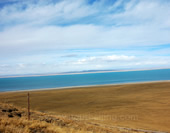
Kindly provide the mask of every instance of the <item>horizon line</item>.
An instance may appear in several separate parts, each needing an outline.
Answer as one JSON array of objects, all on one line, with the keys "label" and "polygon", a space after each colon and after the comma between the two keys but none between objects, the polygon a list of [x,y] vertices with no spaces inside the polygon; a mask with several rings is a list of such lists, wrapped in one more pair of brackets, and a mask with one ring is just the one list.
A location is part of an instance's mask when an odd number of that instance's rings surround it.
[{"label": "horizon line", "polygon": [[98,73],[102,73],[117,72],[121,72],[136,71],[154,70],[165,69],[170,69],[170,67],[165,68],[165,67],[163,68],[154,68],[138,69],[129,69],[115,70],[117,69],[113,70],[84,70],[82,71],[68,72],[52,73],[50,74],[29,74],[31,75],[27,74],[13,75],[6,76],[4,75],[5,76],[0,76],[0,78],[10,78],[25,77],[36,77],[45,76],[49,76],[64,75],[68,75],[83,74],[89,74]]}]

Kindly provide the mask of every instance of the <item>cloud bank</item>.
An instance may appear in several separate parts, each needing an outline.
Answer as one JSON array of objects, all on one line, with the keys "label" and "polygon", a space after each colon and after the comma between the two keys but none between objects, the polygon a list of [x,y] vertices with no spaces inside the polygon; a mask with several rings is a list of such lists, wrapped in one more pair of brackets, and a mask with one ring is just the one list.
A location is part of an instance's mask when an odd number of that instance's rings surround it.
[{"label": "cloud bank", "polygon": [[[169,34],[170,36],[170,1],[154,0],[130,0],[126,1],[120,0],[109,1],[105,0],[68,0],[49,0],[45,1],[41,0],[36,1],[32,0],[28,1],[20,0],[11,0],[5,1],[1,0],[0,3],[0,61],[0,75],[9,74],[42,73],[55,72],[73,71],[77,70],[104,69],[132,68],[153,67],[169,67],[170,65],[169,59],[170,39]],[[67,56],[69,55],[77,55],[75,56]]]}]

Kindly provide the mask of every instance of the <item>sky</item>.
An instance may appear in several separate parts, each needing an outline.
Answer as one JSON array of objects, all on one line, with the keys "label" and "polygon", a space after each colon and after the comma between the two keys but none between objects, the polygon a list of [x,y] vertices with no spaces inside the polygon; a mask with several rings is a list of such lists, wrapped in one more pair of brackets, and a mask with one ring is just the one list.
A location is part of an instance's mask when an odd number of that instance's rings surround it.
[{"label": "sky", "polygon": [[163,68],[170,67],[170,0],[0,0],[0,75],[32,74],[68,72],[75,71],[99,70],[140,69]]}]

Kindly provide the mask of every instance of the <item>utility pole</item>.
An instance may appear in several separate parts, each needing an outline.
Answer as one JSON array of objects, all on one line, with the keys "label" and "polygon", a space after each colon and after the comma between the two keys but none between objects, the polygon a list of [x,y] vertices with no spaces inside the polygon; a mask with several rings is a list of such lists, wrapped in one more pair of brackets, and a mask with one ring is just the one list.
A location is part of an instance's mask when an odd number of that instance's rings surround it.
[{"label": "utility pole", "polygon": [[29,91],[27,95],[28,101],[28,120],[30,120],[30,98]]}]

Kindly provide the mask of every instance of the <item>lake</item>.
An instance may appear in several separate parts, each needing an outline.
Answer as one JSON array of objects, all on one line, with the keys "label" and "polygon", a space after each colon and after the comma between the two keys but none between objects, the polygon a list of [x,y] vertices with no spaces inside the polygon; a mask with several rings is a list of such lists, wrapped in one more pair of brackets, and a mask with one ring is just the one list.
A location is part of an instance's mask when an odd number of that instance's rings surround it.
[{"label": "lake", "polygon": [[73,86],[81,86],[100,85],[110,84],[129,83],[140,82],[151,81],[170,80],[170,69],[159,69],[155,70],[151,70],[133,71],[111,72],[99,73],[73,74],[46,76],[42,76],[22,77],[16,77],[4,78],[0,78],[0,90],[1,92],[8,91],[27,90],[37,89],[50,88],[70,87]]}]

